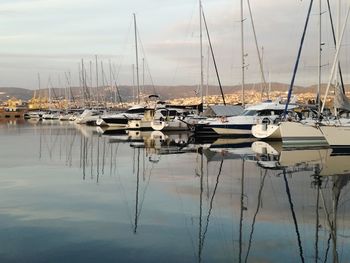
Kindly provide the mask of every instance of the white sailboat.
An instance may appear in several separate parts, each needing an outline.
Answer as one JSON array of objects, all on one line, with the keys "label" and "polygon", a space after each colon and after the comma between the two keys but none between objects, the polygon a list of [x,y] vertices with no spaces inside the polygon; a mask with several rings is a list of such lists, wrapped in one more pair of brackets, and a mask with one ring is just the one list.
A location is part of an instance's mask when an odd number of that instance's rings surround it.
[{"label": "white sailboat", "polygon": [[[319,40],[318,47],[319,51],[318,62],[318,99],[317,103],[318,109],[318,115],[316,119],[298,120],[287,118],[279,123],[267,125],[262,123],[255,125],[252,129],[252,133],[256,138],[261,139],[273,140],[277,139],[282,140],[284,147],[297,147],[320,146],[329,145],[322,131],[319,127],[332,123],[332,120],[326,120],[320,121],[320,116],[324,111],[324,107],[320,108],[320,97],[321,75],[321,48],[322,44],[321,37],[321,17],[322,13],[321,8],[321,1],[319,1]],[[304,32],[302,37],[296,64],[294,69],[294,73],[290,90],[290,94],[294,83],[294,80],[304,40],[306,30],[312,6],[312,2],[310,4],[308,15],[304,29]]]},{"label": "white sailboat", "polygon": [[[325,137],[329,145],[334,148],[346,148],[350,147],[350,120],[346,119],[338,119],[338,109],[343,109],[350,112],[350,100],[346,96],[340,89],[340,85],[336,82],[335,89],[334,104],[336,119],[332,125],[325,125],[319,126],[320,130]],[[325,101],[327,97],[331,84],[334,78],[336,67],[338,65],[338,61],[341,45],[345,30],[350,11],[350,6],[349,6],[341,33],[339,37],[336,54],[334,60],[330,77],[327,87],[322,107],[322,111],[325,106]]]}]

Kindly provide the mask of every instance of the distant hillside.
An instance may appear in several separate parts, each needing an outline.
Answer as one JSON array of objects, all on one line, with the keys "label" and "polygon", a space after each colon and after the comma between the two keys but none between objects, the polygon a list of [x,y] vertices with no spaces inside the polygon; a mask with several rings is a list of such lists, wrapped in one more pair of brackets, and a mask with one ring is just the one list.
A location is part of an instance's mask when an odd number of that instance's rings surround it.
[{"label": "distant hillside", "polygon": [[[199,96],[199,91],[198,86],[192,85],[180,85],[178,86],[158,86],[154,87],[148,86],[141,88],[141,93],[148,95],[157,93],[162,100],[166,100],[178,98],[185,98]],[[33,97],[34,91],[32,90],[20,88],[12,88],[9,87],[5,88],[0,88],[0,100],[3,101],[13,97],[24,100],[28,100]],[[131,101],[133,98],[133,88],[130,86],[119,86],[118,91],[117,98],[121,97],[123,101]],[[306,87],[298,86],[294,87],[294,93],[297,94],[308,92],[316,92],[317,85],[311,85],[313,86]],[[289,85],[282,83],[271,83],[271,90],[274,91],[287,92]],[[238,85],[234,86],[224,86],[223,90],[225,94],[229,94],[236,93],[241,91],[241,86]],[[115,95],[113,90],[112,92],[108,87],[105,88],[100,88],[100,96],[111,99],[113,99]],[[208,91],[208,95],[220,95],[220,90],[218,86],[210,86],[207,88],[205,85],[204,90],[204,95]],[[63,89],[56,88],[51,91],[53,98],[64,98],[66,91]],[[83,98],[83,93],[81,88],[73,87],[72,90],[73,97],[77,98]],[[256,90],[257,92],[261,92],[261,84],[246,84],[246,90]],[[48,89],[41,89],[40,94],[41,97],[48,97]],[[86,92],[85,97],[96,95],[97,93],[94,87],[90,92]],[[325,89],[326,84],[322,84],[322,89]],[[35,91],[38,97],[39,96],[39,91]],[[348,84],[346,88],[350,88]]]},{"label": "distant hillside", "polygon": [[0,101],[3,101],[8,99],[12,97],[15,97],[19,99],[26,100],[30,99],[33,95],[33,91],[31,90],[21,88],[7,87],[1,88],[0,86]]}]

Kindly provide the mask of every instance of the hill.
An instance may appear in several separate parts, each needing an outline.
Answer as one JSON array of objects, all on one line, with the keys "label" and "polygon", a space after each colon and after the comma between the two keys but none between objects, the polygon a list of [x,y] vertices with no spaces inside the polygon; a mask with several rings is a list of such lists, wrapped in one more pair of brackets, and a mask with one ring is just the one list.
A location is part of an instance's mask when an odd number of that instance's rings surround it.
[{"label": "hill", "polygon": [[[186,98],[198,96],[200,95],[198,86],[192,85],[184,85],[172,86],[149,86],[141,87],[142,94],[150,95],[151,94],[158,94],[162,100],[167,100],[179,98]],[[98,93],[95,87],[85,92],[85,97],[92,97],[97,95],[112,101],[116,95],[118,102],[120,97],[123,101],[131,101],[136,93],[131,86],[120,86],[117,93],[108,87],[102,88],[101,86]],[[30,100],[36,92],[36,96],[48,97],[48,89],[42,89],[40,92],[28,89],[7,87],[0,88],[0,101],[3,101],[13,97],[24,100]],[[294,94],[300,94],[310,92],[316,93],[317,85],[313,85],[306,87],[298,86],[294,87]],[[289,85],[284,83],[271,83],[271,91],[278,91],[282,93],[287,92]],[[52,98],[64,98],[68,91],[63,88],[56,88],[51,90]],[[224,86],[223,89],[225,95],[241,92],[241,86],[237,85],[235,86]],[[208,95],[220,95],[220,90],[218,86],[204,86],[204,95],[208,90]],[[84,95],[81,88],[77,87],[71,87],[73,98],[80,99],[84,97]],[[249,91],[254,90],[259,93],[261,92],[261,83],[256,84],[246,84],[246,90]],[[324,83],[321,88],[324,89],[326,85]]]}]

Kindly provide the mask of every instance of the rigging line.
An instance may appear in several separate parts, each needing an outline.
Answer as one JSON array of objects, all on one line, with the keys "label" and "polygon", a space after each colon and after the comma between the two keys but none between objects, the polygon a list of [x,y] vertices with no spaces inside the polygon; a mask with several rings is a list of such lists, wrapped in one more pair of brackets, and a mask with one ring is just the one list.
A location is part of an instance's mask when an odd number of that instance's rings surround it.
[{"label": "rigging line", "polygon": [[339,38],[338,41],[339,42],[336,49],[336,54],[335,54],[331,72],[327,86],[324,96],[324,100],[322,105],[321,112],[323,112],[326,103],[326,99],[328,95],[329,89],[333,80],[336,67],[336,63],[338,59],[341,48],[341,45],[345,31],[347,23],[349,16],[350,10],[350,6],[349,6],[342,29],[341,30],[340,40]]},{"label": "rigging line", "polygon": [[140,159],[140,149],[138,148],[137,160],[138,164],[137,167],[136,190],[135,210],[134,228],[133,232],[136,234],[138,225],[138,208],[139,190],[139,179],[140,173],[139,175],[140,169],[139,165]]},{"label": "rigging line", "polygon": [[331,238],[332,236],[330,232],[327,242],[327,246],[326,250],[325,255],[324,263],[326,263],[328,259],[329,249],[330,251],[330,244]]},{"label": "rigging line", "polygon": [[[130,19],[127,35],[124,42],[122,50],[126,50],[126,47],[130,39],[131,34],[131,30],[133,22],[133,18],[131,17]],[[123,60],[124,62],[126,52],[122,52],[123,55],[121,57],[120,63],[117,69],[116,75],[116,79],[120,78],[119,77],[120,71],[121,73],[121,68],[123,64]]]},{"label": "rigging line", "polygon": [[98,135],[97,140],[97,149],[96,164],[97,162],[96,169],[96,180],[97,180],[96,182],[98,183],[100,171],[100,138]]},{"label": "rigging line", "polygon": [[214,198],[215,197],[219,182],[219,180],[222,170],[224,159],[222,159],[220,164],[219,171],[218,176],[217,174],[216,182],[211,199],[210,200],[210,204],[207,217],[206,219],[206,223],[203,234],[201,246],[204,247],[204,243],[205,239],[209,224],[210,216],[213,208],[213,204]]},{"label": "rigging line", "polygon": [[71,75],[69,71],[67,75],[67,72],[64,73],[68,86],[68,94],[70,91],[71,97],[71,98],[74,104],[75,104],[75,98],[72,91],[71,79]]},{"label": "rigging line", "polygon": [[245,261],[245,263],[249,262],[248,261],[248,257],[250,252],[252,241],[252,240],[254,229],[256,218],[261,206],[261,201],[262,191],[264,186],[264,182],[267,174],[267,170],[265,170],[265,173],[262,179],[262,180],[259,191],[258,195],[258,199],[257,208],[254,215],[252,223],[251,231],[250,234],[248,247],[246,256]]},{"label": "rigging line", "polygon": [[208,28],[204,12],[203,7],[202,8],[202,14],[205,27],[209,44],[213,61],[217,78],[220,90],[224,105],[226,106],[225,96],[224,95],[218,70],[216,60],[214,54],[214,53]]},{"label": "rigging line", "polygon": [[[121,188],[122,196],[122,200],[125,204],[127,209],[127,215],[130,222],[131,228],[133,225],[133,220],[129,203],[126,197],[126,193],[125,188],[122,182],[120,173],[119,172],[117,169],[117,165],[115,165],[115,169],[114,171],[117,176],[117,178],[119,182],[119,187]],[[119,143],[117,143],[115,149],[115,161],[117,162],[119,146]]]},{"label": "rigging line", "polygon": [[109,175],[112,176],[113,164],[113,145],[111,144],[109,144],[111,152],[110,155],[110,164]]},{"label": "rigging line", "polygon": [[75,142],[76,137],[76,133],[74,133],[72,142],[70,146],[68,154],[71,161],[70,163],[70,167],[72,166],[72,162],[73,150],[73,145]]},{"label": "rigging line", "polygon": [[[197,1],[194,1],[193,4],[190,14],[190,18],[186,24],[185,41],[188,41],[189,38],[193,37],[193,33],[192,31],[192,36],[190,36],[190,32],[192,20],[194,20],[194,14],[197,7]],[[174,83],[179,70],[180,64],[180,62],[177,62],[174,72],[174,74],[172,78],[172,82],[170,83]]]},{"label": "rigging line", "polygon": [[[150,183],[151,175],[153,167],[153,163],[152,165],[152,169],[151,167],[148,178],[146,185],[142,194],[142,199],[141,199],[139,211],[138,216],[140,216],[143,206],[146,195],[146,193]],[[145,168],[143,163],[142,169],[143,167],[143,172],[145,172]]]},{"label": "rigging line", "polygon": [[83,158],[82,156],[83,160],[83,179],[84,181],[86,177],[86,173],[87,157],[87,149],[88,139],[84,137],[83,138]]},{"label": "rigging line", "polygon": [[144,47],[141,36],[140,35],[138,28],[137,30],[138,37],[140,44],[142,53],[144,57],[144,59],[146,66],[148,74],[150,78],[151,83],[153,90],[154,93],[157,94],[153,79],[152,75],[151,74],[150,69],[144,48]]},{"label": "rigging line", "polygon": [[319,207],[320,193],[320,189],[322,185],[322,180],[320,174],[320,172],[321,170],[319,165],[318,164],[315,168],[315,173],[313,176],[314,181],[312,183],[316,188],[317,192],[316,197],[316,212],[315,237],[315,241],[314,245],[315,249],[315,259],[316,263],[318,262],[319,258],[319,234],[320,224]]},{"label": "rigging line", "polygon": [[294,84],[296,75],[298,68],[300,60],[300,58],[304,42],[308,25],[311,12],[313,3],[313,0],[310,0],[310,2],[306,20],[305,23],[303,32],[301,40],[299,47],[297,58],[296,62],[294,67],[293,74],[290,86],[288,91],[288,95],[287,100],[283,114],[283,119],[287,118],[286,117],[287,112],[288,108],[290,102]]},{"label": "rigging line", "polygon": [[241,187],[240,206],[240,214],[239,233],[239,263],[243,262],[242,261],[242,249],[243,235],[242,231],[243,225],[243,215],[244,203],[243,205],[244,199],[244,175],[245,161],[243,157],[242,161],[241,182]]},{"label": "rigging line", "polygon": [[199,240],[198,245],[198,262],[201,262],[202,258],[202,225],[203,203],[203,153],[201,153],[201,158],[200,177],[200,196],[199,219],[199,223],[198,240]]},{"label": "rigging line", "polygon": [[102,159],[103,157],[102,166],[102,175],[104,175],[105,162],[106,148],[106,140],[107,139],[103,138],[103,155]]},{"label": "rigging line", "polygon": [[117,82],[118,78],[119,77],[114,74],[116,74],[115,70],[116,72],[116,68],[114,64],[113,63],[113,68],[112,73],[113,79],[115,86],[115,90],[116,88],[117,93],[120,103],[123,103],[120,92],[118,86]]},{"label": "rigging line", "polygon": [[[329,0],[327,0],[327,4],[329,16],[331,25],[331,29],[333,38],[333,41],[336,48],[337,45],[337,41],[336,39],[334,26],[332,13]],[[343,78],[340,62],[338,60],[338,69],[340,77],[342,88],[343,93],[345,94],[345,88]]]},{"label": "rigging line", "polygon": [[[190,244],[192,245],[193,253],[193,257],[196,258],[195,247],[193,238],[190,232],[189,227],[187,222],[188,222],[184,208],[184,203],[179,192],[179,187],[175,179],[173,179],[175,184],[175,189],[177,198],[179,201],[181,208],[184,221],[186,227],[186,231],[190,240]],[[171,178],[175,178],[176,177],[171,175],[173,175],[171,168],[169,171],[170,171]]]},{"label": "rigging line", "polygon": [[[259,62],[260,69],[261,75],[263,82],[263,90],[267,91],[267,87],[266,80],[264,72],[262,60],[262,56],[261,56],[258,44],[256,33],[255,26],[253,18],[252,10],[251,9],[250,0],[247,0],[248,8],[249,11],[251,24],[253,32],[255,43],[256,48]],[[262,94],[260,95],[263,95],[263,91]]]},{"label": "rigging line", "polygon": [[302,262],[304,263],[305,261],[303,254],[303,250],[301,242],[299,228],[298,229],[298,224],[296,216],[294,209],[294,205],[292,199],[290,190],[287,177],[286,176],[286,171],[284,168],[283,172],[283,176],[285,183],[286,190],[291,210],[295,228],[297,236],[298,241],[299,251],[301,259]]}]

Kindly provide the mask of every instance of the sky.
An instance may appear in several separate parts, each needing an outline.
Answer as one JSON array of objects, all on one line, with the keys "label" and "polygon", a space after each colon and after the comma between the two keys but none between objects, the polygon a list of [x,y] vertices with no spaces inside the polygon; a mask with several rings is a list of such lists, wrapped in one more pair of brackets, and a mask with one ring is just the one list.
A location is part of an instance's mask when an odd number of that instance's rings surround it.
[{"label": "sky", "polygon": [[[99,85],[110,82],[109,63],[113,71],[112,78],[120,85],[131,85],[136,82],[135,57],[134,35],[132,17],[135,12],[137,21],[139,60],[139,74],[141,84],[168,85],[198,85],[200,81],[199,17],[198,0],[74,0],[0,0],[0,86],[38,89],[38,74],[40,74],[40,87],[55,86],[79,85],[79,73],[83,58],[88,84],[96,85],[96,55],[98,60]],[[265,74],[267,81],[290,82],[309,2],[297,0],[250,0],[259,46],[264,49],[263,56]],[[224,85],[236,85],[241,83],[240,0],[202,0],[204,10],[221,80]],[[309,85],[317,82],[317,58],[318,0],[314,3],[296,84]],[[244,6],[244,36],[246,59],[246,83],[256,83],[261,81],[261,77],[248,9],[246,0]],[[334,45],[332,41],[328,13],[322,14],[323,68],[322,82],[327,82],[334,54]],[[208,42],[203,31],[204,83],[218,85],[211,58],[208,64]],[[350,34],[345,33],[341,58],[346,83],[349,78],[347,47],[350,42]],[[347,7],[344,0],[341,17],[344,18]],[[326,11],[326,1],[323,1],[322,11]],[[337,14],[333,5],[333,17]]]}]

